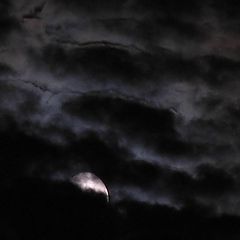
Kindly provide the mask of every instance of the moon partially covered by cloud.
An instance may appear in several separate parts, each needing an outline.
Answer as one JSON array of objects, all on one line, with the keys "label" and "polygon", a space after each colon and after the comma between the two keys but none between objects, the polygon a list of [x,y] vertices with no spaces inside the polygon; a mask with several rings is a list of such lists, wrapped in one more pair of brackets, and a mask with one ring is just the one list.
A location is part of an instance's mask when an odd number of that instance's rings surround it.
[{"label": "moon partially covered by cloud", "polygon": [[107,199],[108,202],[109,200],[109,193],[105,185],[102,180],[92,173],[88,172],[83,172],[76,175],[71,178],[71,182],[78,186],[80,188],[84,191],[91,191],[105,195]]}]

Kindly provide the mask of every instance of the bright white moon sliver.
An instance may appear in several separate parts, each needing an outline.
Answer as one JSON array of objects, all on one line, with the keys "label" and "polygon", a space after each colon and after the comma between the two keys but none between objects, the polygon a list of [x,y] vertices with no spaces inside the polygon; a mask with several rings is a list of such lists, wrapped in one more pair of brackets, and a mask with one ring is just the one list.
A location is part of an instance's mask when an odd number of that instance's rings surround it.
[{"label": "bright white moon sliver", "polygon": [[79,173],[79,174],[72,177],[71,182],[73,183],[85,191],[92,191],[106,195],[107,199],[108,202],[109,200],[109,194],[107,189],[105,185],[102,181],[102,180],[92,173],[88,172],[82,172],[84,173]]}]

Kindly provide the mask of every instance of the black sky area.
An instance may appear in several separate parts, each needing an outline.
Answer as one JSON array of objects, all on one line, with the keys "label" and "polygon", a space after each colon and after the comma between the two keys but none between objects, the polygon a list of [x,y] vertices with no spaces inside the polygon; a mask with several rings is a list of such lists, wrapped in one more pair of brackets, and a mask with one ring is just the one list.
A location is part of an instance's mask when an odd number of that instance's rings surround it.
[{"label": "black sky area", "polygon": [[[236,0],[181,0],[42,0],[0,0],[0,240],[59,240],[63,239],[132,240],[239,240],[240,236],[240,94],[240,2]],[[93,192],[84,192],[70,181],[72,177],[81,172],[93,172],[106,184],[110,194],[110,203],[106,202],[106,197]]]}]

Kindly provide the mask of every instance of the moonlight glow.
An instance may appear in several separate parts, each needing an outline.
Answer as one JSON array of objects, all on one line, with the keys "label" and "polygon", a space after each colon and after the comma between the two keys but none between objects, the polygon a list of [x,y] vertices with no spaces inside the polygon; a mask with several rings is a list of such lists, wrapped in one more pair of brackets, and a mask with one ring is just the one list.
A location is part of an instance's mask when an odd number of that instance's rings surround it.
[{"label": "moonlight glow", "polygon": [[102,181],[102,180],[92,173],[88,172],[84,172],[86,173],[81,173],[73,177],[72,177],[71,181],[80,188],[85,191],[92,191],[106,195],[107,199],[108,202],[109,200],[109,194],[107,189],[105,185]]}]

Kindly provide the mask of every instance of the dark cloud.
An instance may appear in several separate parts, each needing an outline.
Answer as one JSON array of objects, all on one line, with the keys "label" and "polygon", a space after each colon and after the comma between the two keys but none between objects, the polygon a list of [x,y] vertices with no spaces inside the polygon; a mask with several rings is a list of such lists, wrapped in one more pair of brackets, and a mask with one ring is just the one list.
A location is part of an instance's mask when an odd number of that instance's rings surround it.
[{"label": "dark cloud", "polygon": [[219,14],[220,15],[221,13],[221,17],[224,17],[229,20],[230,19],[238,19],[236,8],[240,7],[239,6],[239,2],[232,0],[227,2],[223,1],[216,1],[216,0],[211,2],[211,7],[216,10]]},{"label": "dark cloud", "polygon": [[[47,68],[58,77],[89,78],[93,82],[104,84],[115,85],[123,84],[127,86],[133,86],[138,88],[147,84],[151,86],[155,84],[161,88],[161,85],[169,84],[169,80],[174,83],[177,81],[189,82],[191,84],[202,82],[212,88],[219,87],[223,88],[230,87],[237,82],[239,71],[239,62],[234,59],[211,55],[200,57],[186,58],[177,53],[160,48],[156,49],[156,53],[146,52],[133,45],[122,45],[104,41],[85,42],[81,43],[73,42],[73,46],[69,49],[65,49],[59,45],[49,45],[43,48],[40,55],[35,55],[36,64]],[[180,33],[181,37],[184,34]]]},{"label": "dark cloud", "polygon": [[5,41],[7,40],[10,33],[14,30],[18,29],[19,27],[19,25],[16,19],[11,15],[11,11],[12,5],[9,0],[2,0],[0,4],[0,29],[1,27],[0,39],[1,41]]},{"label": "dark cloud", "polygon": [[12,68],[6,64],[4,63],[0,63],[0,71],[1,75],[10,75],[14,74],[14,72]]},{"label": "dark cloud", "polygon": [[113,11],[117,12],[120,10],[122,10],[127,3],[129,1],[125,0],[121,1],[113,0],[114,1],[107,0],[102,3],[99,3],[99,2],[95,0],[90,2],[85,0],[80,3],[79,1],[73,0],[69,1],[63,0],[59,0],[61,1],[52,1],[56,4],[60,4],[64,7],[71,11],[87,11],[85,12],[94,14],[100,12],[105,14],[105,13],[109,11],[111,14]]},{"label": "dark cloud", "polygon": [[192,151],[191,146],[181,140],[175,128],[175,118],[173,113],[167,109],[158,109],[126,99],[96,96],[85,96],[69,101],[64,104],[64,109],[71,114],[90,121],[95,121],[106,126],[111,127],[112,130],[117,132],[120,130],[124,135],[141,142],[145,145],[148,145],[153,147],[160,152],[172,154],[187,154]]},{"label": "dark cloud", "polygon": [[[107,239],[239,239],[239,209],[239,128],[239,30],[238,3],[234,1],[178,1],[174,0],[148,1],[143,0],[119,1],[31,1],[27,0],[13,1],[3,0],[0,4],[0,112],[0,181],[1,239]],[[82,192],[69,182],[72,176],[83,171],[91,171],[102,179],[110,192],[111,203],[107,205],[102,195]]]},{"label": "dark cloud", "polygon": [[[148,1],[144,0],[140,0],[138,1],[134,1],[133,5],[143,12],[148,11],[152,12],[159,15],[158,11],[160,11],[160,14],[163,13],[167,15],[169,15],[175,13],[175,15],[180,15],[180,16],[185,14],[189,15],[199,13],[201,9],[199,9],[200,4],[195,2],[195,1],[190,0],[182,1],[180,4],[179,2],[175,0],[167,1],[152,1],[150,4]],[[191,10],[191,11],[188,10],[192,9]]]},{"label": "dark cloud", "polygon": [[[129,164],[129,162],[122,163],[113,175],[113,181],[119,184],[123,184],[129,186],[139,187],[153,193],[157,196],[167,196],[171,201],[180,203],[184,205],[188,205],[188,201],[198,201],[199,199],[206,198],[215,201],[220,197],[222,197],[229,193],[236,193],[237,189],[238,181],[231,173],[215,167],[207,165],[200,165],[196,171],[195,175],[193,176],[187,173],[177,170],[153,165],[139,160]],[[117,176],[120,171],[121,175]]]},{"label": "dark cloud", "polygon": [[[239,73],[239,61],[238,61],[231,59],[222,57],[210,56],[206,56],[202,63],[206,66],[204,66],[203,71],[205,70],[205,79],[207,83],[211,86],[216,87],[222,87],[226,88],[228,85],[234,84],[234,81],[238,81],[237,80]],[[231,79],[229,83],[227,83],[228,79]]]},{"label": "dark cloud", "polygon": [[111,229],[110,232],[114,231],[111,226],[114,224],[111,221],[113,217],[108,217],[111,213],[111,209],[107,206],[105,201],[99,196],[83,193],[69,184],[65,183],[45,182],[45,181],[30,179],[18,179],[18,182],[12,182],[8,188],[3,191],[4,196],[1,202],[4,204],[4,210],[1,204],[1,221],[3,218],[7,228],[1,230],[1,234],[7,239],[12,239],[12,235],[21,236],[27,239],[35,238],[39,239],[43,237],[47,239],[57,238],[62,239],[69,237],[74,239],[80,236],[89,239],[95,239],[100,236],[106,238],[110,238],[107,228]]},{"label": "dark cloud", "polygon": [[[175,82],[177,78],[184,81],[194,81],[198,78],[204,76],[204,69],[202,69],[202,59],[187,59],[178,54],[174,54],[173,52],[160,48],[156,49],[157,54],[153,54],[137,47],[133,45],[123,45],[112,42],[102,41],[93,42],[89,42],[77,43],[78,42],[69,43],[74,45],[69,49],[65,49],[59,45],[49,45],[43,48],[40,55],[35,53],[33,53],[37,66],[47,67],[52,73],[58,77],[73,77],[77,79],[88,78],[90,83],[107,84],[111,86],[122,84],[129,86],[140,87],[148,85],[153,86],[156,84],[161,88],[161,84],[168,84],[169,79]],[[210,76],[211,73],[206,72],[206,76]],[[209,61],[206,61],[205,65],[209,65]],[[205,81],[209,81],[207,77]]]},{"label": "dark cloud", "polygon": [[[2,120],[1,142],[4,147],[1,151],[2,161],[1,168],[3,181],[8,175],[8,181],[26,175],[38,177],[57,177],[58,172],[60,179],[68,179],[74,174],[82,170],[94,172],[104,180],[110,188],[116,185],[124,186],[127,188],[140,188],[144,191],[151,192],[157,196],[167,196],[177,202],[182,203],[189,199],[194,199],[200,197],[214,199],[220,196],[224,196],[228,192],[234,193],[236,189],[237,180],[224,170],[217,168],[205,165],[198,167],[195,177],[182,171],[174,170],[146,162],[145,159],[133,160],[132,154],[126,149],[120,146],[117,141],[113,141],[116,136],[112,135],[99,136],[93,132],[87,132],[80,138],[69,135],[67,131],[63,132],[68,138],[69,142],[67,146],[59,146],[40,138],[31,135],[31,133],[25,133],[17,127],[16,123],[12,122],[11,118],[5,117],[4,121]],[[42,133],[45,131],[54,131],[54,128],[49,128],[45,130],[41,129]]]},{"label": "dark cloud", "polygon": [[43,52],[43,57],[44,61],[56,75],[71,76],[83,75],[92,76],[93,80],[96,79],[103,82],[110,82],[112,78],[122,80],[131,84],[131,82],[135,83],[140,81],[148,75],[146,74],[154,74],[154,69],[150,66],[150,62],[145,61],[144,59],[151,59],[151,57],[143,54],[139,54],[139,57],[133,56],[129,52],[118,47],[107,43],[94,43],[85,44],[86,48],[74,48],[67,51],[61,47],[51,46],[46,47]]},{"label": "dark cloud", "polygon": [[207,207],[192,203],[189,207],[180,211],[164,206],[152,205],[131,201],[123,201],[116,205],[108,205],[97,196],[85,194],[74,187],[65,183],[60,183],[40,181],[32,179],[21,179],[6,188],[1,202],[4,203],[4,209],[1,204],[1,219],[5,227],[1,229],[0,235],[7,239],[11,239],[17,236],[21,236],[27,239],[39,239],[43,237],[46,239],[50,239],[54,238],[63,239],[70,237],[74,239],[79,237],[91,239],[97,239],[101,237],[109,239],[156,239],[156,236],[163,238],[179,239],[179,237],[186,239],[205,239],[209,237],[213,238],[224,239],[228,237],[235,240],[238,233],[239,218],[237,217],[224,215],[217,218],[211,215]]}]

